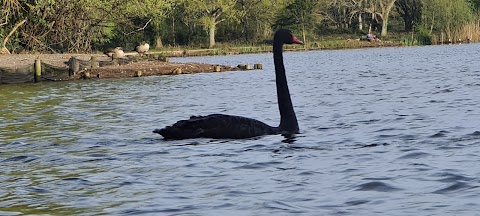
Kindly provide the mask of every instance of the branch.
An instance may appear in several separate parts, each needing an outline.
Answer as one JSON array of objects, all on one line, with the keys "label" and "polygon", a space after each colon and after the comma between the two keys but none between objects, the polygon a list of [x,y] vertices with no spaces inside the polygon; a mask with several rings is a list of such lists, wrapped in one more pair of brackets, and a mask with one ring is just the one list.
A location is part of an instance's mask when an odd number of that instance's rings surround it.
[{"label": "branch", "polygon": [[6,44],[10,36],[13,35],[14,32],[22,25],[28,20],[26,19],[24,19],[24,20],[16,24],[12,30],[10,32],[5,38],[3,41],[3,47],[6,47]]},{"label": "branch", "polygon": [[134,33],[140,31],[144,30],[152,20],[153,19],[149,19],[146,24],[142,27],[138,29],[126,34],[124,32],[124,35],[129,35]]},{"label": "branch", "polygon": [[218,24],[226,20],[227,19],[222,19],[217,21],[213,22],[216,24]]},{"label": "branch", "polygon": [[46,45],[39,40],[35,37],[34,36],[27,33],[24,34],[30,37],[36,42],[42,46],[50,50],[54,53],[59,53],[50,47]]},{"label": "branch", "polygon": [[8,16],[9,14],[7,10],[5,17],[5,22],[0,24],[0,26],[6,25],[8,22]]}]

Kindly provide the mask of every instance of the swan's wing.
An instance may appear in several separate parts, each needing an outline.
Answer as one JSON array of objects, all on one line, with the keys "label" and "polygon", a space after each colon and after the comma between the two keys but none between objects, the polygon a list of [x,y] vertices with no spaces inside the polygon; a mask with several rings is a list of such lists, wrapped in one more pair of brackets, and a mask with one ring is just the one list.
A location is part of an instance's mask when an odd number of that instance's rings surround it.
[{"label": "swan's wing", "polygon": [[207,138],[231,138],[233,139],[248,138],[262,135],[275,133],[275,128],[271,127],[264,123],[254,119],[237,116],[218,114],[213,114],[206,116],[193,116],[186,120],[181,120],[170,126],[168,126],[162,129],[157,129],[152,132],[162,135],[166,139],[184,139],[204,137]]}]

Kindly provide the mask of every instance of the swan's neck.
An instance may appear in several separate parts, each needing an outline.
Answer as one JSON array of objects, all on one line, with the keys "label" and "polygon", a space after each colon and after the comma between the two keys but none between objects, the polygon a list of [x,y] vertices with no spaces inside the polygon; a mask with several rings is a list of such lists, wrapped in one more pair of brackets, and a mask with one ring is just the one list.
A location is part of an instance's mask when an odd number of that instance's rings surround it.
[{"label": "swan's neck", "polygon": [[274,61],[276,77],[276,81],[277,95],[280,114],[281,119],[279,127],[280,132],[298,133],[299,129],[298,124],[292,103],[288,87],[283,60],[283,43],[275,42],[273,46]]}]

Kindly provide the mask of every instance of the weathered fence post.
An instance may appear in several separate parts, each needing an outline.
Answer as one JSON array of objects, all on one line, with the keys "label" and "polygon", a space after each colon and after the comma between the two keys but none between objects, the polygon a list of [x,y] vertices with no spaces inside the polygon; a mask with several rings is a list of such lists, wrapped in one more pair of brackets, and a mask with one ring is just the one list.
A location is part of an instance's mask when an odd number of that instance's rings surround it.
[{"label": "weathered fence post", "polygon": [[134,73],[134,77],[141,77],[142,76],[142,72],[143,71],[139,70]]},{"label": "weathered fence post", "polygon": [[159,55],[158,60],[164,62],[169,62],[170,61],[169,58],[168,58],[164,56],[160,56]]},{"label": "weathered fence post", "polygon": [[42,64],[40,59],[36,59],[34,65],[34,82],[40,82],[41,80],[42,65],[40,64]]},{"label": "weathered fence post", "polygon": [[74,74],[80,70],[80,66],[79,61],[75,58],[77,57],[71,57],[69,61],[70,61],[69,68],[69,76],[71,76],[76,75]]},{"label": "weathered fence post", "polygon": [[182,68],[176,68],[171,72],[175,75],[183,74],[182,73]]},{"label": "weathered fence post", "polygon": [[99,61],[97,61],[97,57],[95,56],[91,56],[90,62],[91,68],[98,68],[99,66]]},{"label": "weathered fence post", "polygon": [[264,69],[263,68],[262,64],[254,64],[254,69],[260,70]]},{"label": "weathered fence post", "polygon": [[91,75],[89,71],[85,71],[83,75],[83,78],[86,79],[90,79],[91,77]]}]

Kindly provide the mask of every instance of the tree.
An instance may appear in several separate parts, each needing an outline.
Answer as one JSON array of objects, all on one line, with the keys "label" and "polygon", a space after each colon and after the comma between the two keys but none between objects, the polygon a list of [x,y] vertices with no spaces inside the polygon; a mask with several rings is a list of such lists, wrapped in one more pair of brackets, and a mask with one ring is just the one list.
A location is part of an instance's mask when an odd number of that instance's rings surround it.
[{"label": "tree", "polygon": [[369,4],[366,11],[370,13],[372,16],[372,21],[377,19],[376,18],[375,16],[379,16],[382,21],[382,25],[381,36],[387,36],[388,30],[388,22],[391,10],[392,10],[394,5],[395,5],[396,0],[372,0],[370,1],[366,1],[370,3]]},{"label": "tree", "polygon": [[208,29],[209,39],[209,47],[215,46],[215,36],[217,24],[225,21],[229,19],[238,22],[240,17],[244,16],[243,15],[242,11],[237,10],[235,6],[236,6],[237,2],[236,0],[184,0],[184,6],[189,17],[203,26]]},{"label": "tree", "polygon": [[381,12],[380,14],[379,14],[382,20],[382,27],[381,36],[387,36],[388,24],[388,22],[391,10],[392,10],[394,5],[395,5],[396,0],[379,0],[379,4]]},{"label": "tree", "polygon": [[275,21],[275,16],[279,13],[280,9],[285,5],[285,0],[238,0],[238,4],[237,7],[241,10],[244,15],[241,20],[243,37],[244,37],[245,41],[250,41],[253,39],[264,39],[271,36],[272,32],[271,28]]},{"label": "tree", "polygon": [[414,26],[414,25],[419,24],[421,20],[421,16],[422,4],[421,0],[397,0],[396,3],[396,8],[401,17],[403,18],[404,22],[405,31],[412,31]]},{"label": "tree", "polygon": [[446,33],[448,38],[451,39],[453,31],[462,28],[464,24],[465,24],[471,20],[473,16],[472,14],[472,10],[469,3],[464,0],[423,0],[422,15],[422,23],[425,27],[430,29],[430,34],[434,31],[442,32]]},{"label": "tree", "polygon": [[[12,35],[8,46],[31,51],[70,52],[83,52],[92,50],[92,47],[107,43],[118,37],[122,40],[137,39],[133,35],[144,32],[150,22],[157,23],[162,19],[165,10],[169,7],[171,0],[158,1],[154,0],[133,0],[129,1],[117,0],[84,0],[80,1],[58,0],[27,1],[21,0],[0,0],[1,7],[0,12],[0,24],[2,29],[17,29],[17,33]],[[13,28],[16,24],[26,20],[20,27]],[[0,30],[0,37],[5,34]],[[9,36],[4,38],[8,40]]]},{"label": "tree", "polygon": [[306,29],[314,29],[316,25],[320,22],[321,18],[319,10],[319,0],[295,0],[290,4],[289,4],[279,16],[276,24],[277,28],[280,27],[288,27],[294,29],[300,29],[302,32],[302,36],[305,43],[306,37]]}]

